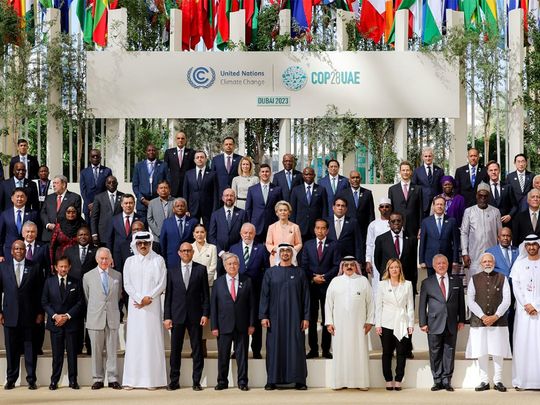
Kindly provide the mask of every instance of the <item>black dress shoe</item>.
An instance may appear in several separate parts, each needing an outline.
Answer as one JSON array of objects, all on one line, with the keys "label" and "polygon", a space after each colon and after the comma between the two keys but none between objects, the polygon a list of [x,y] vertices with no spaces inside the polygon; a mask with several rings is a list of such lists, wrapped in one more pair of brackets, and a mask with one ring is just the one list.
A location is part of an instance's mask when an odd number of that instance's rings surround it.
[{"label": "black dress shoe", "polygon": [[199,383],[195,384],[194,383],[192,387],[193,391],[202,391],[203,389]]},{"label": "black dress shoe", "polygon": [[243,384],[239,385],[238,388],[242,391],[249,391],[249,387],[247,385]]},{"label": "black dress shoe", "polygon": [[507,389],[502,382],[497,382],[499,383],[494,384],[494,389],[500,392],[506,392],[507,390]]},{"label": "black dress shoe", "polygon": [[414,359],[414,355],[412,351],[411,351],[407,353],[406,358],[409,359]]},{"label": "black dress shoe", "polygon": [[317,358],[319,357],[319,353],[315,351],[310,351],[306,356],[307,359]]},{"label": "black dress shoe", "polygon": [[49,385],[49,390],[57,390],[58,386],[57,383],[53,382]]},{"label": "black dress shoe", "polygon": [[260,352],[258,353],[253,353],[253,359],[262,359],[262,356]]},{"label": "black dress shoe", "polygon": [[295,389],[298,390],[307,390],[307,385],[305,384],[300,383],[296,383],[295,385]]},{"label": "black dress shoe", "polygon": [[79,384],[76,382],[71,382],[73,383],[69,383],[69,387],[72,389],[79,390],[80,388]]},{"label": "black dress shoe", "polygon": [[122,389],[122,387],[119,383],[115,381],[116,382],[109,382],[108,385],[109,388],[114,388],[112,389],[118,390]]},{"label": "black dress shoe", "polygon": [[396,391],[401,391],[402,389],[402,387],[400,386],[395,386],[394,389]]},{"label": "black dress shoe", "polygon": [[38,387],[37,386],[35,382],[32,382],[28,383],[28,389],[31,390],[37,390]]},{"label": "black dress shoe", "polygon": [[323,352],[323,357],[327,359],[333,359],[333,357],[332,353],[328,352]]},{"label": "black dress shoe", "polygon": [[219,384],[217,385],[216,385],[214,389],[220,391],[218,390],[223,390],[228,389],[228,386],[224,384]]},{"label": "black dress shoe", "polygon": [[99,382],[94,382],[92,386],[91,387],[92,390],[96,390],[100,389],[104,387],[104,383],[101,381],[97,381]]},{"label": "black dress shoe", "polygon": [[443,387],[446,391],[451,392],[455,391],[454,390],[454,388],[450,385],[452,384],[445,384]]},{"label": "black dress shoe", "polygon": [[388,387],[385,387],[387,391],[393,391],[394,389],[394,387],[390,386],[386,386]]},{"label": "black dress shoe", "polygon": [[172,382],[167,385],[167,390],[170,391],[178,390],[180,387],[179,383],[174,383]]},{"label": "black dress shoe", "polygon": [[484,382],[480,382],[482,383],[476,387],[475,386],[475,391],[479,392],[480,391],[485,391],[490,389],[490,387],[489,383]]},{"label": "black dress shoe", "polygon": [[264,387],[264,389],[268,391],[273,390],[274,390],[276,389],[276,385],[271,383],[267,383]]},{"label": "black dress shoe", "polygon": [[15,382],[9,381],[4,385],[4,389],[6,390],[10,390],[15,388]]},{"label": "black dress shoe", "polygon": [[440,383],[433,383],[435,384],[431,387],[431,391],[438,391],[443,389],[444,388],[442,384]]}]

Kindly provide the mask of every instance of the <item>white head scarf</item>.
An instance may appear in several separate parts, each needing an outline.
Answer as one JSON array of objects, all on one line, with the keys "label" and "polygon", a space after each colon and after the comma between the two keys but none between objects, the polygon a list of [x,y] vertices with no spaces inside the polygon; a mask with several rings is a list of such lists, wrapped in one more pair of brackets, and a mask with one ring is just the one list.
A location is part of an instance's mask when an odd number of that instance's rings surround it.
[{"label": "white head scarf", "polygon": [[[140,258],[146,257],[151,258],[153,252],[152,248],[154,239],[152,233],[147,231],[140,231],[132,234],[132,240],[130,246],[133,253]],[[151,242],[150,243],[149,253],[145,256],[139,253],[137,249],[136,243],[141,241]]]},{"label": "white head scarf", "polygon": [[280,265],[280,251],[283,249],[291,249],[292,251],[292,256],[291,265],[294,265],[293,266],[297,263],[296,259],[297,253],[295,249],[294,250],[294,246],[287,243],[282,243],[278,245],[275,258],[275,265],[278,266]]},{"label": "white head scarf", "polygon": [[353,261],[355,264],[355,273],[359,275],[361,275],[361,270],[359,262],[358,262],[354,256],[345,256],[340,263],[339,269],[338,276],[344,275],[344,263],[347,262]]}]

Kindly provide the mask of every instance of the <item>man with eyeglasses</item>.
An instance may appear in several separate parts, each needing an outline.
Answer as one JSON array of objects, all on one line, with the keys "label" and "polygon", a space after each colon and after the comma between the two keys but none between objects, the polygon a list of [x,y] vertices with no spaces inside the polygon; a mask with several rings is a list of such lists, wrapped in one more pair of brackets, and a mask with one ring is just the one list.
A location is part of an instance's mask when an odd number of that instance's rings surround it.
[{"label": "man with eyeglasses", "polygon": [[519,246],[523,241],[527,235],[532,234],[540,235],[540,225],[538,222],[540,211],[540,191],[536,189],[531,189],[527,195],[527,202],[528,206],[526,211],[521,212],[517,214],[512,222],[513,227],[512,232],[514,245]]}]

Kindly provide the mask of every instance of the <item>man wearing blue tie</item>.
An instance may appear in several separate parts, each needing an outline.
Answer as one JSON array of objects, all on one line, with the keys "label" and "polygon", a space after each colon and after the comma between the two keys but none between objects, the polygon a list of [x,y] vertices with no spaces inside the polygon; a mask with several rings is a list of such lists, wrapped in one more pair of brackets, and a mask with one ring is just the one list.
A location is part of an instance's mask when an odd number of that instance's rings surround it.
[{"label": "man wearing blue tie", "polygon": [[345,176],[339,175],[340,163],[335,159],[330,159],[327,163],[328,175],[324,177],[319,180],[319,185],[323,187],[326,191],[327,196],[328,200],[328,213],[324,215],[333,216],[333,207],[334,201],[336,197],[342,190],[346,189],[349,185],[348,179]]},{"label": "man wearing blue tie", "polygon": [[160,245],[162,254],[168,267],[172,267],[178,265],[179,260],[178,249],[183,242],[187,242],[191,243],[194,241],[193,236],[193,230],[198,221],[197,219],[186,215],[187,209],[187,202],[184,198],[180,197],[174,200],[173,205],[173,209],[174,215],[166,219],[163,223],[160,236]]},{"label": "man wearing blue tie", "polygon": [[150,144],[146,148],[146,159],[137,163],[135,166],[133,174],[132,183],[133,193],[135,194],[137,203],[137,212],[144,218],[146,218],[147,207],[152,199],[158,197],[157,190],[157,186],[161,180],[166,180],[167,176],[167,165],[162,161],[157,158],[157,150],[155,146]]}]

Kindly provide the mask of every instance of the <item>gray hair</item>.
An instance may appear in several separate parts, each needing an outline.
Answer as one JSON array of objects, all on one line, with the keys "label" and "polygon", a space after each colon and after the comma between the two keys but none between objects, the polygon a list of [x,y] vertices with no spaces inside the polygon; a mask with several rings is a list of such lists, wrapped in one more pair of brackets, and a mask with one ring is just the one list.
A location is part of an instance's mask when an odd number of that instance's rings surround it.
[{"label": "gray hair", "polygon": [[24,222],[24,223],[22,227],[22,229],[30,227],[32,227],[36,228],[37,231],[37,224],[32,221],[28,221]]},{"label": "gray hair", "polygon": [[444,260],[448,266],[449,262],[448,259],[445,255],[441,254],[436,254],[433,258],[432,263],[433,267],[436,261],[436,260],[440,259],[444,259]]},{"label": "gray hair", "polygon": [[57,175],[53,177],[55,178],[53,179],[58,179],[65,184],[68,184],[68,180],[66,176],[62,175]]},{"label": "gray hair", "polygon": [[222,255],[222,260],[223,264],[225,264],[227,260],[231,259],[232,258],[236,259],[236,260],[239,264],[240,262],[238,255],[237,255],[233,253],[227,252]]},{"label": "gray hair", "polygon": [[178,197],[173,200],[173,206],[175,205],[177,201],[183,201],[185,204],[187,208],[188,204],[188,203],[186,199],[182,197]]},{"label": "gray hair", "polygon": [[430,153],[434,154],[434,150],[433,147],[427,146],[422,148],[422,155],[427,152],[432,152]]}]

